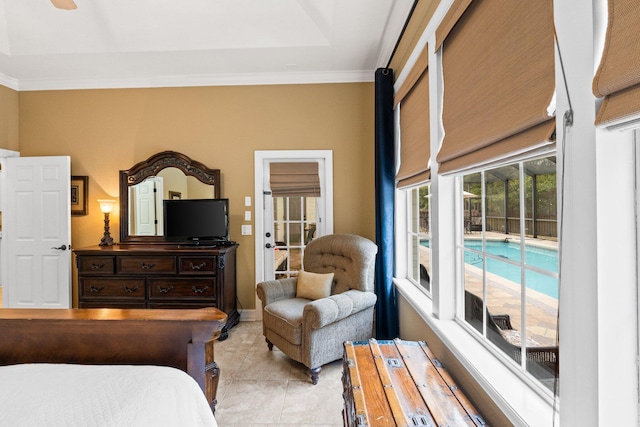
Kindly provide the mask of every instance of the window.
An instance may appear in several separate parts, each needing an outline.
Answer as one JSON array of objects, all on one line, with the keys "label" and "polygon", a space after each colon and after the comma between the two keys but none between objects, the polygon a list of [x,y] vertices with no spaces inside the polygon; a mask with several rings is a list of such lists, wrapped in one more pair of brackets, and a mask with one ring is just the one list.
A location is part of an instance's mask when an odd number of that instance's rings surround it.
[{"label": "window", "polygon": [[421,186],[412,188],[405,190],[407,192],[408,234],[407,238],[408,246],[407,269],[409,278],[421,288],[425,293],[430,294],[431,290],[430,278],[431,274],[430,251],[430,188],[429,183]]},{"label": "window", "polygon": [[460,315],[487,345],[504,355],[553,391],[557,370],[558,259],[557,222],[556,157],[545,157],[483,170],[462,176],[460,180],[462,187],[462,238],[457,247],[460,253],[464,310]]}]

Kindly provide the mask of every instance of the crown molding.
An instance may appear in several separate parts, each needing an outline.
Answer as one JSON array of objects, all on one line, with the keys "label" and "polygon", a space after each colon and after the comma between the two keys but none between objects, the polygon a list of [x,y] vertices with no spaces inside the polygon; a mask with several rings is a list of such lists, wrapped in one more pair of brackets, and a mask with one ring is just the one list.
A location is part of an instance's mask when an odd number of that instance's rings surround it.
[{"label": "crown molding", "polygon": [[5,74],[1,73],[0,74],[0,85],[7,87],[14,90],[18,90],[18,83],[17,79],[11,77]]},{"label": "crown molding", "polygon": [[110,79],[39,79],[12,79],[7,76],[7,82],[12,84],[5,84],[0,74],[0,84],[10,87],[19,91],[64,90],[101,89],[144,88],[177,87],[221,86],[300,84],[349,83],[373,82],[375,70],[357,70],[355,71],[299,72],[277,73],[189,75],[173,76],[152,76],[143,78],[129,77]]}]

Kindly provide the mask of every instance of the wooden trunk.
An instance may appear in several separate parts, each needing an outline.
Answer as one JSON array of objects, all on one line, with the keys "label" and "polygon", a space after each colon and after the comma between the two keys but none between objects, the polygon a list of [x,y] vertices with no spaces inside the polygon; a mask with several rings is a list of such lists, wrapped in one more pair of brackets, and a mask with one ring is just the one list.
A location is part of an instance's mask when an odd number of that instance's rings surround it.
[{"label": "wooden trunk", "polygon": [[379,341],[372,339],[365,342],[345,342],[343,363],[344,407],[343,415],[345,426],[433,426],[483,426],[487,425],[424,342],[396,340],[390,341]]}]

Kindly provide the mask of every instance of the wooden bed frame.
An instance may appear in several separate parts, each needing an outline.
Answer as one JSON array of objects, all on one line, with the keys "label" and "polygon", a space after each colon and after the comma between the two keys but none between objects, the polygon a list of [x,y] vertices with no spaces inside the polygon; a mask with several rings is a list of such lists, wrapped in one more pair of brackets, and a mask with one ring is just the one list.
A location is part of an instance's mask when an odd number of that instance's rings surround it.
[{"label": "wooden bed frame", "polygon": [[174,367],[184,371],[194,378],[203,391],[213,411],[215,409],[219,370],[214,360],[213,343],[226,323],[227,315],[220,310],[213,308],[195,309],[0,309],[0,366],[24,363],[50,363],[138,365],[153,365]]}]

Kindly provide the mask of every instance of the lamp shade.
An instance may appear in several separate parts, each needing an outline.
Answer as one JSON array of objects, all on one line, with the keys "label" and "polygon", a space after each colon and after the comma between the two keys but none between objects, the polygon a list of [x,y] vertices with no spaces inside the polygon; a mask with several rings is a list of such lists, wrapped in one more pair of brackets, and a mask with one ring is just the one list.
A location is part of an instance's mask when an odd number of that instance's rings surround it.
[{"label": "lamp shade", "polygon": [[113,210],[115,204],[115,200],[103,199],[99,199],[98,202],[100,204],[100,208],[102,213],[111,213]]}]

